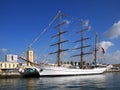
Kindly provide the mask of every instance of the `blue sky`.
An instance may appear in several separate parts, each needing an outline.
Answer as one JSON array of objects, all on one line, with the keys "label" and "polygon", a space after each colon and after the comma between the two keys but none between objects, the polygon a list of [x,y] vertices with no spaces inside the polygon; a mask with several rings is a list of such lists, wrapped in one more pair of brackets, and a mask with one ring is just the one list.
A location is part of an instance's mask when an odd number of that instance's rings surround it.
[{"label": "blue sky", "polygon": [[[119,61],[120,55],[120,5],[120,0],[0,0],[0,55],[1,53],[0,57],[2,60],[2,55],[11,53],[20,55],[19,54],[27,50],[28,47],[32,42],[39,34],[48,24],[57,13],[60,10],[65,13],[73,17],[82,19],[89,20],[89,24],[93,27],[91,28],[97,32],[98,32],[100,44],[101,46],[105,47],[106,51],[106,55],[105,55],[109,63],[120,63],[120,59]],[[49,47],[42,47],[46,45],[45,41],[48,42],[47,39],[49,34],[48,33],[44,36],[41,36],[40,43],[36,42],[37,43],[33,44],[33,48],[39,49],[35,47],[40,46],[39,48],[41,48],[38,53],[40,53]],[[108,58],[112,55],[114,55],[114,57],[110,58]]]}]

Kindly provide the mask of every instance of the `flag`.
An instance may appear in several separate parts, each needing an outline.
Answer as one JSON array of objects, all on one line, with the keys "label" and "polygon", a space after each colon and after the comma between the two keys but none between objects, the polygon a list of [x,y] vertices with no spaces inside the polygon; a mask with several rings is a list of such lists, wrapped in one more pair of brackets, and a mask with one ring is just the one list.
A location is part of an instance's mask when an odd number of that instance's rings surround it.
[{"label": "flag", "polygon": [[100,48],[102,49],[102,53],[105,54],[105,52],[104,48]]}]

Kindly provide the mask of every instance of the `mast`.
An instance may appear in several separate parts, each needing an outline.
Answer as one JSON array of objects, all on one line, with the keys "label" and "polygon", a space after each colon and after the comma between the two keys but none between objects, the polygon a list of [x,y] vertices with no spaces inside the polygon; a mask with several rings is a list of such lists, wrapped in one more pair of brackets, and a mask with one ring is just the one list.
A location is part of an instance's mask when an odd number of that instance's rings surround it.
[{"label": "mast", "polygon": [[[60,53],[61,49],[61,42],[60,44],[61,40],[61,33],[60,35],[61,31],[61,27],[62,26],[58,25],[58,56],[57,54],[58,60],[58,66],[60,66],[60,62],[61,52]],[[62,21],[62,18],[60,14],[59,19],[59,25]]]},{"label": "mast", "polygon": [[58,42],[54,44],[53,44],[49,46],[53,46],[58,45],[58,50],[55,52],[50,53],[48,54],[53,54],[57,53],[57,62],[58,66],[60,66],[61,56],[61,52],[69,50],[67,49],[62,49],[62,44],[66,42],[68,42],[68,40],[63,40],[61,39],[62,35],[66,33],[68,31],[62,31],[62,27],[66,22],[67,21],[62,21],[62,17],[63,15],[60,11],[57,17],[58,20],[59,18],[58,23],[56,26],[57,29],[58,27],[58,34],[51,37],[52,38],[58,37],[56,38],[58,38]]},{"label": "mast", "polygon": [[94,61],[95,66],[96,64],[97,56],[97,52],[98,50],[96,45],[98,40],[98,37],[97,32],[93,32],[95,33],[95,48]]},{"label": "mast", "polygon": [[80,43],[81,45],[80,44],[81,47],[74,48],[73,50],[77,50],[80,49],[80,54],[74,55],[71,57],[75,57],[79,56],[80,58],[80,66],[79,66],[82,70],[83,66],[83,61],[84,55],[93,54],[90,52],[85,53],[84,50],[86,48],[92,46],[90,45],[84,45],[85,40],[87,40],[91,38],[89,37],[84,37],[84,32],[90,29],[88,28],[90,27],[83,28],[83,25],[82,24],[86,22],[82,21],[81,22],[81,26],[82,26],[80,31],[76,32],[77,34],[81,33],[81,35],[80,40],[75,41],[74,43],[82,42]]},{"label": "mast", "polygon": [[81,31],[81,58],[80,63],[81,61],[80,65],[81,63],[80,68],[84,67],[83,66],[83,62],[82,64],[83,60],[83,50],[84,42],[83,44],[84,39],[83,32],[85,31]]}]

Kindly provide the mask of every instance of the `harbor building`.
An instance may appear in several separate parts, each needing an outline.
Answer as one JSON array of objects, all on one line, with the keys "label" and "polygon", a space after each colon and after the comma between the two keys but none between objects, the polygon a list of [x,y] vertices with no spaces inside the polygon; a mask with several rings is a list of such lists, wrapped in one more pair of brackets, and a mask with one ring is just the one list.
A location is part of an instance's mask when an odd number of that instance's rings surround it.
[{"label": "harbor building", "polygon": [[17,61],[18,61],[18,56],[13,54],[9,54],[5,56],[5,61],[4,62],[0,62],[0,71],[5,72],[10,72],[13,71],[11,72],[16,71],[19,69],[20,65]]},{"label": "harbor building", "polygon": [[18,60],[18,56],[17,55],[9,54],[7,56],[6,54],[5,61],[8,62],[17,62]]},{"label": "harbor building", "polygon": [[17,62],[0,62],[0,69],[5,70],[18,69],[19,67],[19,63]]},{"label": "harbor building", "polygon": [[[34,65],[32,63],[34,63],[34,55],[33,55],[33,50],[32,49],[30,49],[27,51],[27,60],[30,62],[27,62],[27,64],[28,66]],[[31,62],[31,63],[30,63]]]}]

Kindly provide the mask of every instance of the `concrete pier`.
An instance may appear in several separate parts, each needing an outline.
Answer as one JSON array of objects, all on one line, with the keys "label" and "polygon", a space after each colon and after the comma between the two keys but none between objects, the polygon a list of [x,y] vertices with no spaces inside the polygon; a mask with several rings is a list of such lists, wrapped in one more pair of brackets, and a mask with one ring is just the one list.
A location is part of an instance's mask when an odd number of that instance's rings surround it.
[{"label": "concrete pier", "polygon": [[13,78],[22,77],[19,72],[4,72],[0,73],[0,78]]}]

